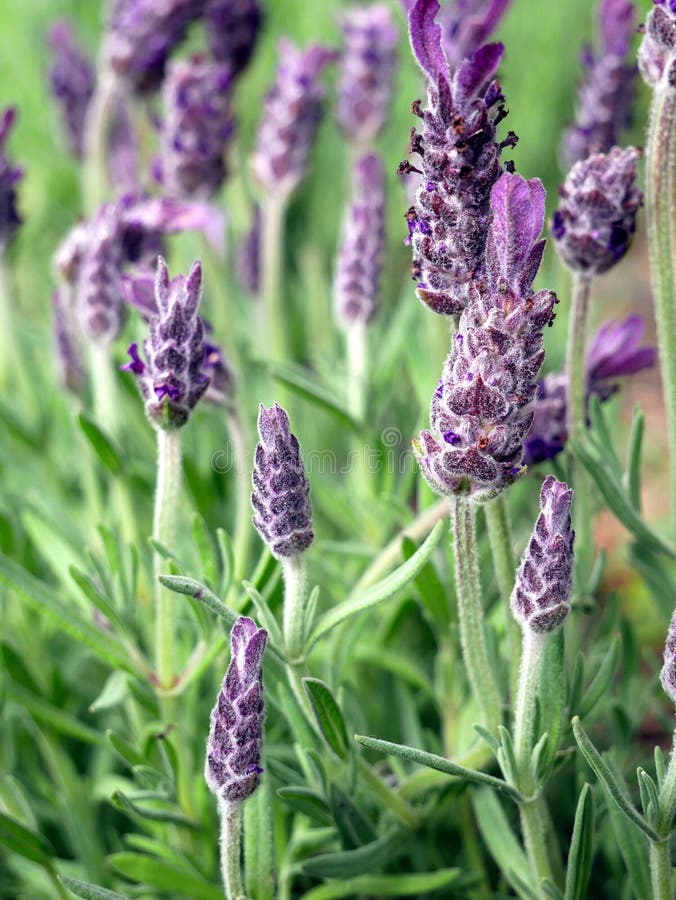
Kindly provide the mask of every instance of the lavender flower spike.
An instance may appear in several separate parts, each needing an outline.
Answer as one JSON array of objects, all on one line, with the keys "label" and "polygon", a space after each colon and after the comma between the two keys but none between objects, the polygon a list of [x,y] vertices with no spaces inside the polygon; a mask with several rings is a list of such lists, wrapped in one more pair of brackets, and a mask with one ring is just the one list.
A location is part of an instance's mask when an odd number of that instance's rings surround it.
[{"label": "lavender flower spike", "polygon": [[81,158],[83,154],[84,127],[89,103],[94,92],[95,82],[94,68],[87,57],[75,42],[69,22],[63,20],[53,25],[49,33],[48,42],[53,52],[53,60],[50,72],[50,80],[53,93],[59,103],[64,132],[68,139],[69,148],[75,157]]},{"label": "lavender flower spike", "polygon": [[155,287],[156,302],[159,312],[150,319],[149,337],[144,343],[145,363],[140,357],[135,343],[128,349],[132,361],[121,367],[134,373],[145,403],[147,416],[154,426],[165,430],[174,430],[186,424],[192,411],[209,386],[209,379],[203,372],[205,354],[204,329],[197,312],[201,296],[201,265],[196,261],[188,276],[179,275],[170,281],[165,261],[161,256],[158,260]]},{"label": "lavender flower spike", "polygon": [[392,85],[396,60],[397,33],[388,7],[381,3],[365,7],[355,7],[346,11],[340,18],[343,35],[343,47],[340,60],[340,74],[337,103],[335,112],[338,123],[348,140],[359,145],[364,145],[375,138],[385,123],[392,91]]},{"label": "lavender flower spike", "polygon": [[660,675],[661,684],[668,697],[676,704],[676,610],[675,610],[670,621],[664,653],[664,660]]},{"label": "lavender flower spike", "polygon": [[307,549],[314,539],[308,481],[306,476],[297,438],[290,431],[288,415],[277,403],[267,410],[261,403],[259,411],[258,426],[260,441],[256,448],[253,475],[253,492],[251,498],[254,511],[253,523],[274,556],[280,560],[296,557]]},{"label": "lavender flower spike", "polygon": [[228,802],[242,802],[256,790],[263,770],[260,765],[263,733],[264,706],[261,666],[267,639],[267,631],[258,628],[252,618],[240,617],[233,626],[231,634],[231,659],[215,705],[211,714],[211,725],[207,744],[205,779],[210,791],[221,800]]},{"label": "lavender flower spike", "polygon": [[320,45],[314,45],[303,51],[286,39],[279,42],[279,64],[276,81],[266,98],[264,117],[259,127],[257,143],[252,160],[252,169],[257,179],[268,194],[283,199],[289,197],[305,176],[311,149],[321,114],[321,104],[325,92],[319,81],[320,74],[333,57],[333,52]]},{"label": "lavender flower spike", "polygon": [[[121,292],[120,274],[123,258],[123,232],[120,207],[115,204],[105,204],[100,208],[83,233],[73,229],[74,276],[77,280],[76,295],[76,312],[81,329],[87,337],[101,344],[109,344],[120,334],[124,320],[124,309]],[[84,240],[78,251],[81,255],[78,261],[77,240]]]},{"label": "lavender flower spike", "polygon": [[377,309],[379,281],[385,240],[384,225],[384,173],[382,163],[376,154],[366,154],[355,163],[353,177],[354,181],[353,198],[343,225],[343,237],[339,253],[334,295],[335,312],[337,321],[346,330],[354,323],[369,324]]},{"label": "lavender flower spike", "polygon": [[162,129],[162,153],[161,164],[163,185],[170,196],[186,199],[209,199],[221,186],[226,172],[224,158],[225,149],[234,132],[234,122],[230,107],[232,78],[227,66],[209,61],[203,57],[194,56],[190,59],[174,62],[170,67],[163,85],[163,97],[166,117]]},{"label": "lavender flower spike", "polygon": [[623,150],[614,146],[608,154],[595,154],[574,164],[560,190],[560,205],[552,218],[551,231],[557,251],[566,265],[572,270],[588,277],[604,273],[621,260],[629,248],[635,229],[637,213],[643,202],[643,195],[636,183],[636,164],[641,152],[632,147]]},{"label": "lavender flower spike", "polygon": [[0,253],[3,251],[21,224],[22,220],[18,213],[16,205],[17,201],[16,184],[23,176],[23,170],[12,165],[6,155],[5,146],[8,136],[16,120],[16,110],[12,107],[8,107],[0,115]]},{"label": "lavender flower spike", "polygon": [[435,312],[446,315],[458,314],[467,306],[471,282],[482,275],[485,244],[491,216],[490,200],[491,190],[503,170],[500,160],[501,149],[517,142],[512,132],[501,144],[496,141],[496,125],[506,115],[500,86],[493,79],[504,50],[501,44],[487,44],[452,71],[442,48],[441,27],[434,22],[439,8],[437,0],[419,0],[408,15],[413,52],[428,78],[428,103],[423,112],[418,102],[411,109],[422,121],[421,133],[412,132],[409,150],[420,158],[419,169],[407,162],[400,164],[399,173],[420,172],[420,180],[414,205],[407,212],[409,238],[413,251],[412,277],[418,282],[417,295],[422,302]]},{"label": "lavender flower spike", "polygon": [[204,16],[207,32],[207,40],[211,56],[217,61],[227,65],[233,78],[239,75],[247,66],[253,53],[262,22],[261,6],[254,0],[207,0]]},{"label": "lavender flower spike", "polygon": [[672,0],[653,0],[655,5],[648,16],[638,56],[639,69],[645,82],[654,89],[661,85],[668,90],[673,90],[676,83],[676,3]]},{"label": "lavender flower spike", "polygon": [[575,121],[564,135],[563,151],[566,162],[571,165],[593,153],[607,153],[618,141],[619,133],[630,125],[636,67],[626,62],[632,35],[636,28],[634,4],[629,0],[600,0],[598,14],[600,38],[598,52],[594,53],[591,48],[586,48],[583,54],[585,76],[579,90]]},{"label": "lavender flower spike", "polygon": [[569,601],[572,583],[574,533],[571,528],[570,509],[574,491],[551,475],[544,480],[540,496],[540,512],[531,537],[522,558],[511,600],[512,612],[522,628],[539,634],[552,632],[562,624],[570,609]]},{"label": "lavender flower spike", "polygon": [[555,295],[548,291],[531,291],[545,245],[538,237],[544,220],[545,191],[539,179],[526,180],[517,175],[504,172],[492,191],[493,220],[487,238],[484,280],[471,285],[470,302],[461,315],[459,327],[431,403],[429,431],[423,431],[414,446],[422,472],[433,491],[443,495],[464,495],[476,501],[489,500],[522,475],[523,443],[534,416],[531,407],[536,391],[538,373],[544,357],[542,329],[552,321]]}]

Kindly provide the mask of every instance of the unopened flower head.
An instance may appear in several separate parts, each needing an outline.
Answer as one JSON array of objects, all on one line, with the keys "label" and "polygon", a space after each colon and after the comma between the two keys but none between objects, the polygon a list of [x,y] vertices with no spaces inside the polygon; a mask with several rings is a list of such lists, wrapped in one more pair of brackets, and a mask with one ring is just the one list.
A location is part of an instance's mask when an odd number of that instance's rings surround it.
[{"label": "unopened flower head", "polygon": [[575,119],[564,135],[563,154],[569,166],[593,153],[606,153],[618,143],[620,132],[630,126],[636,66],[626,62],[632,36],[636,29],[635,10],[632,0],[600,0],[598,11],[599,37],[597,50],[586,47],[582,59],[585,71],[579,91]]},{"label": "unopened flower head", "polygon": [[533,417],[531,408],[544,355],[543,328],[552,322],[555,295],[548,291],[531,291],[545,245],[539,238],[544,218],[545,193],[541,182],[505,172],[494,187],[492,196],[493,220],[488,234],[484,281],[473,284],[469,304],[462,313],[457,334],[430,405],[430,430],[422,432],[414,447],[423,474],[433,491],[443,495],[464,495],[475,501],[489,500],[522,475],[523,443]]},{"label": "unopened flower head", "polygon": [[206,752],[205,777],[208,789],[225,802],[242,802],[254,792],[260,781],[264,715],[262,672],[262,661],[267,639],[267,631],[258,628],[252,618],[240,617],[231,630],[231,659],[215,705],[211,714],[211,723]]},{"label": "unopened flower head", "polygon": [[550,474],[543,482],[540,497],[540,513],[518,569],[511,601],[513,614],[523,629],[538,633],[550,633],[561,625],[569,612],[572,580],[574,532],[571,527],[570,509],[574,492]]},{"label": "unopened flower head", "polygon": [[338,258],[334,297],[336,319],[343,328],[348,329],[354,324],[368,324],[377,310],[379,282],[385,241],[384,222],[384,170],[379,157],[374,154],[366,154],[356,161],[353,172],[353,197],[343,224],[343,236]]},{"label": "unopened flower head", "polygon": [[94,67],[75,41],[69,22],[63,20],[53,25],[49,33],[48,41],[52,52],[52,64],[50,70],[50,80],[52,91],[59,105],[63,128],[70,150],[79,159],[83,154],[84,128],[89,102],[94,92],[95,82]]},{"label": "unopened flower head", "polygon": [[364,145],[375,138],[386,122],[392,91],[396,56],[397,34],[389,8],[380,3],[369,6],[350,8],[341,15],[341,24],[343,35],[343,46],[340,58],[340,75],[336,108],[336,118],[347,139],[352,143]]},{"label": "unopened flower head", "polygon": [[660,87],[670,92],[676,91],[676,2],[672,0],[653,0],[654,6],[647,18],[638,57],[640,72],[647,84],[654,88]]},{"label": "unopened flower head", "polygon": [[256,448],[253,473],[253,491],[251,499],[254,511],[253,523],[274,556],[280,559],[294,557],[305,551],[313,541],[312,514],[308,484],[297,438],[290,431],[289,420],[286,411],[276,403],[268,410],[261,404],[259,412],[258,427],[260,440]]},{"label": "unopened flower head", "polygon": [[254,0],[207,0],[204,16],[207,33],[207,40],[211,56],[217,61],[227,65],[233,78],[240,74],[247,66],[252,56],[262,23],[262,13],[260,4]]},{"label": "unopened flower head", "polygon": [[17,210],[17,198],[16,185],[23,176],[23,170],[12,165],[7,156],[5,145],[10,132],[16,120],[16,110],[12,107],[8,107],[0,115],[0,252],[1,254],[21,224],[22,220]]},{"label": "unopened flower head", "polygon": [[81,237],[82,245],[73,244],[73,252],[77,254],[73,262],[76,272],[77,317],[83,333],[90,339],[102,344],[109,344],[120,334],[124,320],[124,307],[121,294],[120,277],[123,258],[123,232],[120,206],[111,203],[101,206],[84,231],[74,231],[74,238]]},{"label": "unopened flower head", "polygon": [[266,98],[264,115],[259,127],[256,147],[252,159],[252,166],[255,177],[268,194],[284,200],[291,194],[306,175],[309,158],[322,110],[322,102],[325,91],[319,80],[322,71],[333,58],[333,52],[320,45],[313,45],[302,51],[286,39],[279,42],[279,63],[276,80]]},{"label": "unopened flower head", "polygon": [[201,56],[193,56],[190,60],[175,61],[169,68],[163,87],[165,118],[162,129],[161,152],[161,166],[163,186],[169,195],[185,199],[208,199],[220,188],[226,173],[224,155],[228,143],[234,132],[234,122],[231,110],[231,96],[232,78],[227,65],[212,62]]},{"label": "unopened flower head", "polygon": [[516,137],[511,132],[501,144],[496,140],[496,125],[505,115],[504,98],[494,77],[504,49],[500,44],[485,45],[451,71],[442,47],[441,28],[434,20],[440,6],[436,0],[418,0],[408,18],[413,51],[428,80],[428,102],[424,111],[417,102],[412,110],[422,121],[421,132],[412,131],[409,150],[420,158],[419,168],[407,162],[400,164],[399,173],[420,172],[420,178],[414,206],[407,213],[409,238],[413,251],[412,277],[416,280],[418,298],[434,312],[447,315],[457,314],[467,306],[471,283],[482,275],[485,244],[491,217],[490,197],[492,188],[504,170],[499,158],[503,147],[515,145]]},{"label": "unopened flower head", "polygon": [[161,256],[158,261],[155,285],[155,295],[158,313],[149,320],[149,337],[144,343],[145,361],[139,356],[137,343],[128,348],[131,361],[121,368],[134,372],[144,401],[148,417],[155,427],[171,431],[186,424],[193,409],[208,388],[209,378],[204,372],[205,349],[203,324],[197,313],[201,295],[201,265],[196,261],[188,276],[180,275],[170,281],[166,264]]},{"label": "unopened flower head", "polygon": [[637,184],[636,164],[641,152],[632,147],[625,149],[613,147],[608,154],[598,153],[574,164],[559,192],[560,204],[552,219],[551,231],[557,251],[565,264],[572,270],[584,275],[592,276],[604,273],[621,260],[629,248],[635,230],[637,213],[643,202],[643,195]]}]

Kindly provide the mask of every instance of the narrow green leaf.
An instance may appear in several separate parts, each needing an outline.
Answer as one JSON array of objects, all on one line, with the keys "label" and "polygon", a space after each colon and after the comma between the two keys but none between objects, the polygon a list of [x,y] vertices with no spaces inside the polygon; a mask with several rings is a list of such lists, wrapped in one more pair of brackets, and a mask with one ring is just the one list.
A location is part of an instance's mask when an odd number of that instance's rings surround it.
[{"label": "narrow green leaf", "polygon": [[218,572],[214,547],[203,518],[199,513],[195,512],[192,518],[192,531],[193,539],[199,555],[200,561],[202,578],[206,584],[215,587],[217,583]]},{"label": "narrow green leaf", "polygon": [[159,575],[158,579],[161,584],[170,590],[190,597],[194,600],[201,603],[221,618],[229,630],[238,619],[238,614],[225,605],[210,589],[198,581],[189,577],[174,575]]},{"label": "narrow green leaf", "polygon": [[293,391],[332,415],[343,426],[353,432],[359,432],[359,425],[344,407],[336,402],[335,390],[319,383],[313,375],[299,366],[275,362],[267,361],[254,361],[263,367],[273,378],[292,389]]},{"label": "narrow green leaf", "polygon": [[620,638],[617,634],[612,641],[589,687],[583,696],[579,704],[578,711],[580,717],[585,717],[591,712],[601,698],[606,694],[615,673],[619,656],[620,646]]},{"label": "narrow green leaf", "polygon": [[318,678],[304,677],[302,682],[322,735],[330,748],[340,759],[347,760],[349,756],[350,748],[346,726],[342,714],[334,697],[328,686]]},{"label": "narrow green leaf", "polygon": [[222,574],[218,592],[219,596],[227,596],[231,586],[233,578],[234,564],[234,556],[231,538],[227,532],[221,528],[217,528],[216,533],[217,543],[219,551],[221,570]]},{"label": "narrow green leaf", "polygon": [[315,585],[310,592],[306,606],[304,621],[304,643],[306,643],[312,631],[316,616],[317,609],[320,590],[319,586]]},{"label": "narrow green leaf", "polygon": [[503,726],[499,724],[498,729],[500,740],[500,746],[497,753],[497,757],[504,775],[507,780],[513,784],[517,783],[517,775],[518,771],[511,733]]},{"label": "narrow green leaf", "polygon": [[517,803],[521,798],[519,792],[505,781],[482,772],[470,769],[439,756],[414,748],[362,735],[355,735],[355,740],[368,748],[404,759],[445,773],[466,781],[487,785],[502,792]]},{"label": "narrow green leaf", "polygon": [[663,752],[659,746],[656,746],[654,752],[655,767],[657,779],[658,788],[661,792],[666,773],[666,766]]},{"label": "narrow green leaf", "polygon": [[659,837],[656,831],[652,828],[648,824],[635,808],[631,802],[625,789],[615,777],[614,773],[593,744],[582,727],[578,716],[572,720],[573,733],[580,749],[592,769],[601,783],[608,798],[612,800],[621,812],[651,840],[658,841]]},{"label": "narrow green leaf", "polygon": [[303,895],[303,900],[340,900],[344,898],[369,897],[421,897],[429,893],[441,891],[459,881],[462,874],[460,869],[439,869],[432,873],[372,876],[360,876],[317,886]]},{"label": "narrow green leaf", "polygon": [[142,807],[133,801],[121,791],[115,791],[110,800],[114,806],[128,814],[141,819],[169,823],[190,828],[199,828],[199,823],[187,817],[181,812],[175,808],[171,809],[158,807]]},{"label": "narrow green leaf", "polygon": [[445,529],[445,522],[438,522],[425,541],[411,558],[384,579],[360,593],[347,599],[333,607],[321,617],[310,639],[310,646],[334,627],[346,619],[387,599],[404,587],[413,579],[427,562],[440,540]]},{"label": "narrow green leaf", "polygon": [[64,886],[74,895],[85,900],[129,900],[123,895],[99,886],[63,875],[59,875],[59,879]]},{"label": "narrow green leaf", "polygon": [[322,825],[333,825],[333,819],[324,798],[310,788],[303,786],[288,786],[277,789],[277,795],[293,809],[307,816]]},{"label": "narrow green leaf", "polygon": [[336,784],[331,784],[329,791],[329,803],[333,819],[340,835],[344,847],[349,851],[369,844],[375,840],[376,834],[373,826],[349,794],[344,791]]},{"label": "narrow green leaf", "polygon": [[105,745],[105,740],[99,732],[83,723],[74,715],[55,706],[46,700],[15,683],[7,681],[8,697],[17,703],[39,723],[53,729],[61,734],[67,735],[85,743],[97,745]]},{"label": "narrow green leaf", "polygon": [[648,863],[648,846],[644,832],[634,824],[620,809],[607,793],[604,796],[609,817],[610,824],[616,844],[624,861],[633,889],[633,895],[642,898],[652,898],[652,889],[650,873]]},{"label": "narrow green leaf", "polygon": [[122,468],[122,460],[120,454],[113,444],[112,440],[107,436],[104,433],[94,421],[81,412],[78,416],[78,422],[81,429],[101,463],[114,475],[118,475]]},{"label": "narrow green leaf", "polygon": [[[423,606],[435,627],[440,629],[441,633],[446,633],[451,617],[449,613],[450,609],[455,609],[455,604],[447,603],[448,586],[442,584],[431,561],[428,562],[413,579]],[[410,538],[404,537],[402,541],[402,554],[405,560],[411,559],[416,550],[416,545]]]},{"label": "narrow green leaf", "polygon": [[128,679],[128,675],[123,672],[115,671],[109,675],[101,691],[98,696],[91,704],[89,708],[90,712],[96,712],[101,710],[113,708],[118,705],[129,696]]},{"label": "narrow green leaf", "polygon": [[161,890],[189,897],[193,900],[223,900],[223,889],[196,876],[191,875],[181,868],[169,864],[166,860],[127,851],[113,854],[108,860],[114,869],[133,881],[140,882]]},{"label": "narrow green leaf", "polygon": [[250,582],[245,580],[241,583],[246,593],[251,600],[256,612],[256,617],[259,625],[266,629],[269,634],[269,643],[273,644],[278,648],[283,647],[283,638],[281,630],[266,600],[254,586]]},{"label": "narrow green leaf", "polygon": [[673,613],[674,603],[673,599],[676,594],[676,579],[672,577],[668,570],[661,562],[657,554],[638,544],[634,544],[629,547],[630,562],[643,578],[653,598],[658,609],[667,621]]},{"label": "narrow green leaf", "polygon": [[660,805],[657,788],[652,778],[642,767],[637,768],[637,776],[643,811],[647,820],[652,826],[657,828],[660,814]]},{"label": "narrow green leaf", "polygon": [[615,451],[615,442],[606,422],[606,417],[599,397],[593,394],[589,398],[588,410],[590,422],[590,428],[588,434],[588,440],[600,449],[614,474],[619,478],[622,473],[621,463]]},{"label": "narrow green leaf", "polygon": [[94,579],[89,575],[75,566],[70,566],[68,571],[72,579],[80,589],[89,602],[110,621],[113,626],[120,630],[123,626],[117,611],[103,591],[99,589]]},{"label": "narrow green leaf", "polygon": [[146,759],[141,752],[129,742],[111,730],[106,731],[106,739],[122,759],[125,762],[131,767],[146,764]]},{"label": "narrow green leaf", "polygon": [[640,468],[645,419],[642,412],[637,406],[634,411],[629,438],[626,469],[623,479],[623,485],[633,506],[640,512],[641,508],[641,473]]},{"label": "narrow green leaf", "polygon": [[332,878],[348,878],[368,873],[381,868],[388,862],[393,859],[408,839],[407,833],[398,828],[393,828],[376,840],[352,850],[342,852],[321,854],[304,862],[301,867],[305,873],[313,877]]},{"label": "narrow green leaf", "polygon": [[546,895],[552,900],[564,900],[562,892],[559,889],[553,882],[548,879],[543,879],[542,883],[542,887]]},{"label": "narrow green leaf", "polygon": [[595,815],[593,795],[589,785],[585,783],[582,788],[576,809],[573,832],[568,858],[566,876],[564,900],[583,900],[586,896],[587,885],[591,869],[593,850]]},{"label": "narrow green leaf", "polygon": [[487,788],[482,787],[472,792],[471,800],[477,823],[487,849],[506,878],[518,894],[525,900],[536,900],[536,894],[519,878],[517,873],[526,873],[530,871],[528,862],[520,844],[515,836],[499,801],[493,791]]},{"label": "narrow green leaf", "polygon": [[50,866],[54,852],[49,843],[43,836],[27,827],[7,814],[0,812],[0,843],[11,851],[31,861],[44,866]]}]

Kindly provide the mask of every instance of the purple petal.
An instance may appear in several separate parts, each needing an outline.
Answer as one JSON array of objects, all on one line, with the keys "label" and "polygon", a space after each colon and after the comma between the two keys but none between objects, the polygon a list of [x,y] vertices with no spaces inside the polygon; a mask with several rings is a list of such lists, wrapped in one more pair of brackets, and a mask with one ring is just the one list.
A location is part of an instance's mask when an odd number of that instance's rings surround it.
[{"label": "purple petal", "polygon": [[446,75],[448,68],[448,64],[442,48],[442,36],[441,27],[434,22],[440,7],[438,0],[418,0],[408,16],[410,40],[413,52],[421,68],[433,79],[438,75]]},{"label": "purple petal", "polygon": [[491,43],[479,48],[475,53],[461,62],[455,74],[453,83],[454,87],[454,96],[456,101],[474,96],[479,90],[484,85],[493,77],[501,61],[504,51],[504,46],[500,43]]},{"label": "purple petal", "polygon": [[526,180],[519,175],[505,172],[494,185],[491,195],[493,218],[487,241],[487,259],[493,280],[500,276],[504,278],[511,284],[519,280],[524,270],[532,269],[533,260],[528,261],[543,227],[545,207],[545,190],[539,179]]}]

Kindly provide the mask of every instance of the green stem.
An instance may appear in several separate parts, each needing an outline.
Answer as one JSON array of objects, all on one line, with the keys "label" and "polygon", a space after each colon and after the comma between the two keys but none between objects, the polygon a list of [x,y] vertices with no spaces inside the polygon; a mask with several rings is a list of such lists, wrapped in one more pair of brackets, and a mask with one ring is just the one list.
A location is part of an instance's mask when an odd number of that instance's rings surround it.
[{"label": "green stem", "polygon": [[246,445],[241,420],[234,410],[228,417],[228,425],[233,452],[232,457],[236,486],[236,494],[235,498],[236,506],[232,541],[233,545],[233,552],[234,574],[231,590],[237,590],[247,574],[251,533],[251,478],[246,455]]},{"label": "green stem", "polygon": [[473,696],[481,713],[483,725],[492,732],[496,732],[501,720],[501,700],[493,670],[489,662],[484,630],[484,615],[476,553],[475,520],[475,507],[460,498],[452,499],[456,586],[460,635],[463,658]]},{"label": "green stem", "polygon": [[359,422],[363,421],[366,413],[366,386],[368,362],[368,351],[367,328],[363,322],[352,323],[346,332],[348,391],[348,408],[352,416]]},{"label": "green stem", "polygon": [[227,900],[244,900],[245,894],[242,873],[242,835],[241,802],[219,800],[219,811],[221,827],[220,837],[221,870]]},{"label": "green stem", "polygon": [[520,628],[511,611],[511,596],[515,579],[516,563],[514,555],[509,513],[504,496],[500,495],[496,500],[484,506],[484,511],[498,586],[504,605],[510,672],[510,694],[515,697],[518,689],[520,665],[521,639]]},{"label": "green stem", "polygon": [[109,130],[111,115],[120,96],[120,85],[114,74],[103,64],[99,69],[96,90],[88,106],[84,135],[85,159],[83,169],[83,204],[86,212],[91,215],[108,196],[107,162]]},{"label": "green stem", "polygon": [[520,818],[522,831],[527,854],[530,863],[536,880],[535,887],[538,897],[543,898],[547,897],[542,888],[542,882],[546,879],[553,882],[553,878],[547,854],[544,826],[538,805],[537,797],[520,804]]},{"label": "green stem", "polygon": [[669,839],[658,842],[650,841],[649,856],[653,900],[671,900],[673,895],[671,887],[672,875],[670,844]]},{"label": "green stem", "polygon": [[676,121],[676,91],[667,85],[658,85],[653,94],[646,154],[646,187],[645,198],[648,246],[654,297],[658,345],[667,423],[669,462],[669,492],[673,532],[676,536],[676,352],[676,306],[674,291],[676,240],[673,210],[673,172],[676,155],[675,125]]},{"label": "green stem", "polygon": [[[158,466],[153,525],[153,538],[165,546],[172,549],[175,539],[176,525],[181,473],[180,431],[158,429]],[[155,551],[153,558],[154,588],[155,592],[156,660],[157,677],[161,688],[171,688],[174,682],[177,667],[174,622],[175,596],[159,584],[157,578],[165,564],[161,555]]]},{"label": "green stem", "polygon": [[283,360],[287,355],[286,310],[283,303],[284,224],[286,205],[283,199],[268,196],[261,206],[261,254],[261,289],[265,330],[263,335],[265,351],[270,359]]},{"label": "green stem", "polygon": [[110,346],[93,340],[89,340],[87,349],[89,360],[89,371],[92,388],[92,402],[95,419],[98,425],[111,436],[115,436],[117,423],[117,388],[111,355]]},{"label": "green stem", "polygon": [[302,554],[286,558],[282,562],[285,586],[283,618],[283,632],[285,647],[288,659],[292,665],[303,658],[304,648],[304,637],[306,590],[306,581],[305,562]]}]

